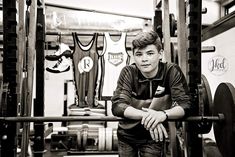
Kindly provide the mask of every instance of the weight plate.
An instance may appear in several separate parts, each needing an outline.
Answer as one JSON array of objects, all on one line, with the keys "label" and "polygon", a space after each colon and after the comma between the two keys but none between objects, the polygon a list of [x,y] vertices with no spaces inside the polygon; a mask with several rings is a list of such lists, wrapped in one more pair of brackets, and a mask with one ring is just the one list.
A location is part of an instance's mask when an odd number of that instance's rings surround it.
[{"label": "weight plate", "polygon": [[177,45],[178,47],[177,43],[170,42],[172,43],[170,43],[171,55],[171,62],[175,63],[175,64],[179,65],[179,61],[178,52]]},{"label": "weight plate", "polygon": [[82,129],[82,133],[81,131],[82,137],[82,146],[83,150],[86,150],[87,144],[88,134],[88,130],[89,128],[87,124],[83,124]]},{"label": "weight plate", "polygon": [[79,150],[83,149],[82,148],[81,139],[82,141],[81,132],[80,131],[82,130],[77,130],[77,134],[76,132],[77,136],[78,151]]},{"label": "weight plate", "polygon": [[[203,75],[201,75],[202,93],[201,98],[202,96],[203,106],[203,115],[206,116],[212,116],[212,112],[213,104],[211,92],[209,84],[205,76]],[[212,127],[212,122],[206,121],[204,122],[202,122],[197,125],[200,127],[200,131],[198,131],[202,134],[204,134],[209,133]]]},{"label": "weight plate", "polygon": [[204,115],[207,116],[211,116],[213,111],[213,108],[214,104],[213,106],[212,96],[209,84],[205,76],[203,75],[201,75],[201,83],[204,91],[202,96],[204,104]]},{"label": "weight plate", "polygon": [[107,151],[111,151],[112,149],[112,128],[106,128],[106,132],[105,145],[105,150]]},{"label": "weight plate", "polygon": [[89,128],[88,133],[87,145],[86,150],[89,151],[98,151],[98,134],[99,136],[98,131],[98,127],[96,130],[92,129]]},{"label": "weight plate", "polygon": [[117,151],[118,149],[118,143],[117,130],[116,128],[113,128],[113,132],[112,135],[113,133],[112,138],[112,149],[113,151]]},{"label": "weight plate", "polygon": [[215,116],[219,114],[220,113],[224,114],[225,120],[222,122],[217,122],[213,123],[214,129],[214,133],[217,145],[221,153],[224,157],[234,157],[235,155],[235,148],[234,150],[235,142],[234,130],[235,112],[235,90],[232,84],[228,83],[220,83],[215,92],[214,99],[214,109],[213,113]]},{"label": "weight plate", "polygon": [[99,136],[98,140],[99,138],[98,143],[98,150],[100,151],[104,151],[105,149],[105,128],[99,128]]}]

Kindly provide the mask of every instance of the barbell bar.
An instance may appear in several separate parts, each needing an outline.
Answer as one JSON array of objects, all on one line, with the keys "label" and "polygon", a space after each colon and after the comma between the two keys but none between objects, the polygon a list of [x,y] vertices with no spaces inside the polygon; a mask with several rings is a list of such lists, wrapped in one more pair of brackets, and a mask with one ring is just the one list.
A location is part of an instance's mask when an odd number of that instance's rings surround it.
[{"label": "barbell bar", "polygon": [[[119,117],[111,116],[70,116],[58,117],[54,116],[56,117],[0,117],[0,122],[53,122],[72,121],[124,121],[125,119]],[[221,122],[225,120],[225,118],[223,114],[219,112],[217,116],[191,116],[186,118],[180,119],[173,119],[169,118],[168,121],[193,121],[197,122],[210,121],[214,122],[217,121]]]}]

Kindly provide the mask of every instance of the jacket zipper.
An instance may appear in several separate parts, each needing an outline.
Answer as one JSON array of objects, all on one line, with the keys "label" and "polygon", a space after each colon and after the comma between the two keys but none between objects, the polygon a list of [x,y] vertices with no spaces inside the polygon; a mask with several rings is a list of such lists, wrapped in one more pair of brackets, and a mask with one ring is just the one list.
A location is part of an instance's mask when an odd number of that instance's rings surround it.
[{"label": "jacket zipper", "polygon": [[150,90],[150,98],[154,97],[151,95],[153,95],[152,92],[152,81],[150,79],[150,86],[149,84]]}]

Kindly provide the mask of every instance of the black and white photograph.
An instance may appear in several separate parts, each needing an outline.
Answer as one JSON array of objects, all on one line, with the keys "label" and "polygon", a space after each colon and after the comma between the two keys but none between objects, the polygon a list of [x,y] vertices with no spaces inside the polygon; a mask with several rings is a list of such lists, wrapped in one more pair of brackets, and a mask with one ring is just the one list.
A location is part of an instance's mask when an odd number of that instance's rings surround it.
[{"label": "black and white photograph", "polygon": [[235,8],[235,0],[0,0],[0,157],[235,157]]}]

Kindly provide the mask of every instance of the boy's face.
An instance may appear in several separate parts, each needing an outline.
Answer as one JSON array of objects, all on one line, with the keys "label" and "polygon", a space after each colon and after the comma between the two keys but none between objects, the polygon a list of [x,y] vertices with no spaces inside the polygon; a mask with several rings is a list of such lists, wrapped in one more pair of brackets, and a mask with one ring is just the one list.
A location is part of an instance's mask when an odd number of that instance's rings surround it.
[{"label": "boy's face", "polygon": [[146,47],[139,49],[138,48],[134,49],[134,54],[133,54],[136,65],[143,75],[147,78],[151,78],[155,76],[157,74],[158,68],[159,59],[161,59],[161,54],[157,49],[155,45],[151,44],[152,45],[147,45]]}]

